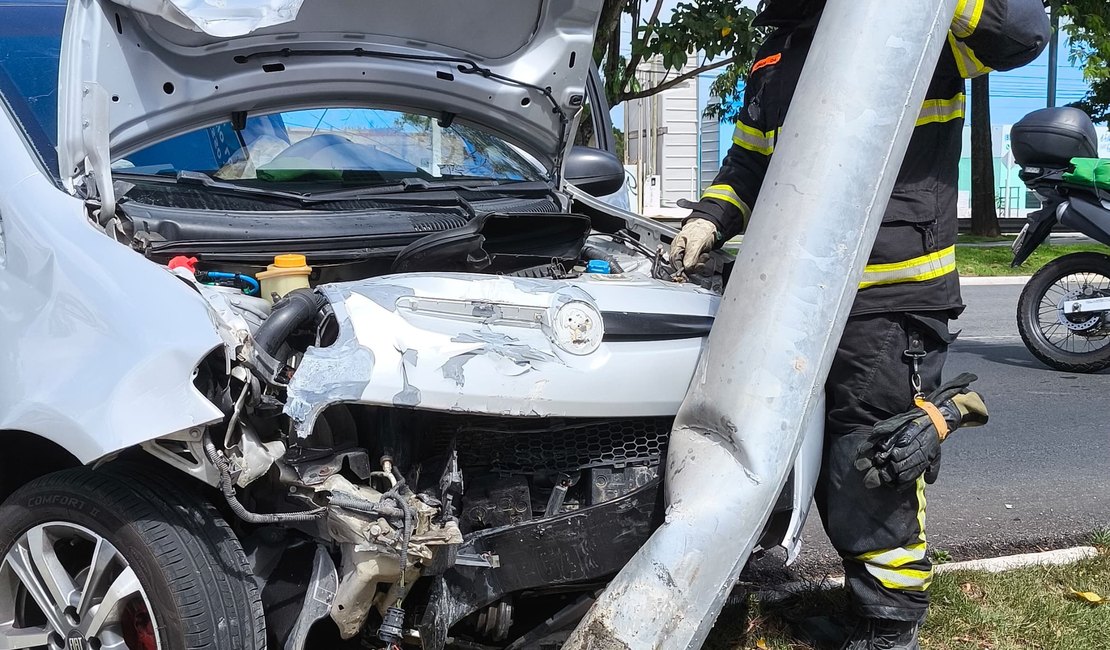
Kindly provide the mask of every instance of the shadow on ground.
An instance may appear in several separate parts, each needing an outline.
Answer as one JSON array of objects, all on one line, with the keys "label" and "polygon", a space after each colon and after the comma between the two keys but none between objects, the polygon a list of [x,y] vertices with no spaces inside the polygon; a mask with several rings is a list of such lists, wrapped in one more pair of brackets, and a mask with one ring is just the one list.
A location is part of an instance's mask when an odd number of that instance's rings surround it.
[{"label": "shadow on ground", "polygon": [[770,595],[764,593],[759,596],[734,594],[705,643],[704,650],[738,650],[752,648],[766,648],[770,650],[834,650],[840,647],[848,632],[849,616],[847,597],[842,589],[822,590],[815,583],[812,588],[804,588],[790,594]]},{"label": "shadow on ground", "polygon": [[[1033,357],[1026,347],[1022,344],[1004,344],[996,342],[974,341],[962,341],[958,340],[952,349],[957,352],[978,357],[986,361],[1003,365],[1050,374],[1058,374],[1059,372],[1045,365]],[[1110,375],[1110,369],[1090,374],[1097,375]]]}]

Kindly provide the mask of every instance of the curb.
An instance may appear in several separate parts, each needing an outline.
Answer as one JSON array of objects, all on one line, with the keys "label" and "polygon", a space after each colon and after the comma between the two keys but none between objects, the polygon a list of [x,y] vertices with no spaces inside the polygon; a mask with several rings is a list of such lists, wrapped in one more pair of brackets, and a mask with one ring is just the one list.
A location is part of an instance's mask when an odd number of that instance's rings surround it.
[{"label": "curb", "polygon": [[1009,285],[1023,285],[1027,283],[1032,276],[962,276],[960,280],[961,286]]},{"label": "curb", "polygon": [[936,566],[936,572],[941,573],[962,570],[980,571],[994,573],[1025,567],[1067,564],[1094,557],[1098,555],[1097,549],[1091,546],[1081,546],[1072,548],[1036,553],[1031,553],[1000,557],[941,564]]},{"label": "curb", "polygon": [[[1063,565],[1098,556],[1098,550],[1091,546],[1080,546],[1065,549],[940,564],[934,565],[935,572],[939,574],[963,570],[997,573],[1010,570],[1035,566]],[[836,589],[844,586],[844,576],[830,576],[820,580],[804,581],[796,581],[759,590],[757,595],[759,599],[774,600],[809,591]]]}]

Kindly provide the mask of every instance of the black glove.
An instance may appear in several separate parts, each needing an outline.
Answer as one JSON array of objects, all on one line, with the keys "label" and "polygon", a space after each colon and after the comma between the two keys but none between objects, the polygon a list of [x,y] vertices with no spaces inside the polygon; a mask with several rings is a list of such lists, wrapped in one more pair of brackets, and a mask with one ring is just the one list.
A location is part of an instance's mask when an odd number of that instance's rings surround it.
[{"label": "black glove", "polygon": [[926,484],[930,485],[934,484],[939,476],[940,466],[941,464],[942,450],[938,448],[936,457],[930,465],[926,469],[924,473],[924,479]]},{"label": "black glove", "polygon": [[967,388],[978,377],[965,373],[939,388],[909,411],[878,423],[866,442],[859,449],[856,467],[865,473],[865,485],[871,489],[885,483],[899,487],[915,484],[918,477],[925,473],[927,483],[935,481],[939,472],[940,446],[950,433],[961,426],[976,426],[986,423],[988,416],[986,408],[980,396]]}]

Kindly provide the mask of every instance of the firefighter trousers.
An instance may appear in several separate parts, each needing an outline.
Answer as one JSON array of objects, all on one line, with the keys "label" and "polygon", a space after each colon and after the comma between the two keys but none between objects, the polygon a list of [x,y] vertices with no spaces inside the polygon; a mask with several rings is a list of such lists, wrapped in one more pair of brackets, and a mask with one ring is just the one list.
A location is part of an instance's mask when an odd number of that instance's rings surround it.
[{"label": "firefighter trousers", "polygon": [[884,485],[870,490],[864,484],[864,473],[855,467],[859,447],[870,435],[874,424],[912,408],[915,389],[911,380],[913,369],[906,351],[914,346],[924,354],[917,359],[921,390],[927,394],[939,385],[948,346],[955,337],[949,333],[946,312],[888,313],[850,317],[826,382],[826,429],[823,465],[815,496],[827,536],[843,559],[846,581],[856,612],[862,616],[909,621],[923,621],[927,611],[932,568],[926,551],[924,478],[915,485],[900,489]]}]

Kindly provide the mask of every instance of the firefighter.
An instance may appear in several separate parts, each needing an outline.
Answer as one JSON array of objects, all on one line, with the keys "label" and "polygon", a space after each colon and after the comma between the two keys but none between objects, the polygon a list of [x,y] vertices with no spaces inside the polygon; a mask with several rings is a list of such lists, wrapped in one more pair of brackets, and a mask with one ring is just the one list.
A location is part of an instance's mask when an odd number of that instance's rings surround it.
[{"label": "firefighter", "polygon": [[[947,323],[963,310],[955,261],[957,229],[957,187],[965,111],[965,78],[1026,65],[1040,54],[1048,38],[1050,26],[1041,0],[960,0],[931,82],[828,378],[825,452],[816,498],[826,533],[843,559],[846,581],[858,620],[843,648],[850,649],[918,650],[918,628],[926,616],[932,568],[926,553],[924,486],[927,478],[934,479],[945,431],[934,431],[913,400],[939,388],[948,345],[954,340]],[[699,201],[680,204],[692,210],[672,244],[670,256],[676,268],[696,268],[706,252],[745,230],[802,68],[825,0],[765,0],[755,24],[773,29],[756,56],[744,93],[744,104],[720,172]],[[918,421],[915,430],[895,433],[906,437],[928,430],[930,439],[901,449],[930,449],[931,472],[921,467],[892,481],[868,454],[873,450],[876,423]]]}]

